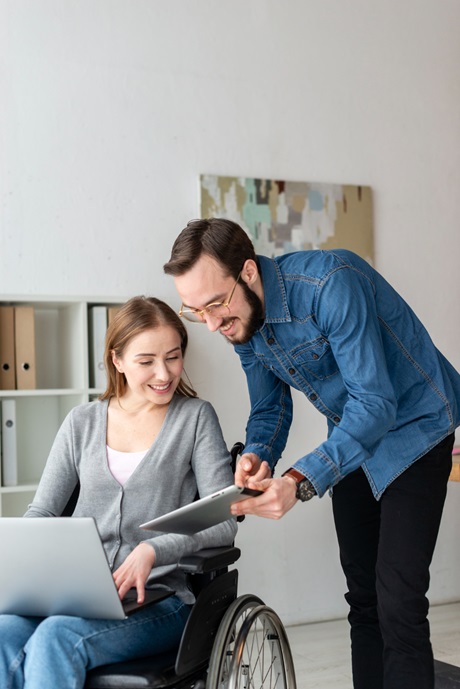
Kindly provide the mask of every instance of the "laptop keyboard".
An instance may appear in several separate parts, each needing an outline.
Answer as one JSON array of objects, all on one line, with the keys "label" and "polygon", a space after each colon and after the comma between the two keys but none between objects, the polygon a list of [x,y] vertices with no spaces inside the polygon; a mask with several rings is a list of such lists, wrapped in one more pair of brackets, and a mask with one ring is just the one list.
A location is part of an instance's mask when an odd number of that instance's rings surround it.
[{"label": "laptop keyboard", "polygon": [[123,599],[122,604],[125,614],[129,615],[135,612],[158,602],[174,594],[174,591],[163,589],[145,589],[145,596],[143,604],[137,604],[137,590],[134,588],[130,588]]}]

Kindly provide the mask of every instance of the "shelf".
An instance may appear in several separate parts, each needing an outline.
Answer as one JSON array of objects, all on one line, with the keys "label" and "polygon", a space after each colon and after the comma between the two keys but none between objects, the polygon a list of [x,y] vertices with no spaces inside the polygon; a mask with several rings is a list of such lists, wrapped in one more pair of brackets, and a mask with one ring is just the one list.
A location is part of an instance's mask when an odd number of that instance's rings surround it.
[{"label": "shelf", "polygon": [[42,397],[43,396],[64,396],[92,394],[92,392],[85,389],[63,389],[61,388],[47,389],[22,390],[0,390],[0,398]]},{"label": "shelf", "polygon": [[26,511],[28,506],[33,500],[37,486],[22,486],[21,489],[13,492],[9,489],[3,488],[0,494],[1,516],[4,517],[22,517]]},{"label": "shelf", "polygon": [[[31,343],[35,357],[36,389],[0,389],[0,419],[4,408],[11,417],[0,422],[3,433],[0,438],[0,516],[22,516],[33,498],[56,434],[64,419],[73,407],[97,398],[105,391],[99,387],[93,388],[92,361],[93,346],[92,335],[89,327],[92,306],[117,307],[126,300],[96,296],[92,298],[60,296],[1,295],[0,306],[11,307],[32,306],[34,313],[34,335],[28,335],[27,344]],[[7,466],[8,482],[12,483],[17,481],[17,485],[2,486],[2,474]],[[3,312],[6,322],[10,325],[9,314],[13,311],[15,320],[19,312],[7,309]],[[16,329],[13,324],[13,346],[17,352]],[[11,338],[7,338],[4,351],[11,352]],[[5,465],[5,456],[1,457],[4,446],[8,448],[8,460]],[[5,429],[9,436],[5,444]],[[8,429],[14,427],[14,436]],[[8,385],[14,385],[8,377]],[[1,331],[9,333],[9,328]]]},{"label": "shelf", "polygon": [[23,484],[15,486],[6,487],[2,487],[2,494],[20,493],[27,492],[31,492],[35,493],[38,485],[38,482],[31,484]]}]

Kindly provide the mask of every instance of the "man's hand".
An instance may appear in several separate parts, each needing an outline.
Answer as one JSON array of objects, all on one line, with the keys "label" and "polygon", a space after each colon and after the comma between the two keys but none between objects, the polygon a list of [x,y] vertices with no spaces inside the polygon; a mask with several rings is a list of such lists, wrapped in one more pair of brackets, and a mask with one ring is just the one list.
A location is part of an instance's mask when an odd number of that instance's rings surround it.
[{"label": "man's hand", "polygon": [[264,491],[262,495],[235,503],[231,506],[231,511],[234,516],[245,514],[252,514],[263,517],[278,520],[287,512],[292,508],[297,501],[296,497],[296,485],[295,480],[287,476],[282,478],[270,479],[265,479],[255,482],[251,482],[251,488],[258,489]]},{"label": "man's hand", "polygon": [[246,487],[255,488],[255,482],[259,482],[271,476],[271,469],[266,461],[262,462],[259,456],[254,453],[245,453],[240,458],[237,464],[235,472],[235,484],[242,487]]},{"label": "man's hand", "polygon": [[129,589],[135,587],[137,590],[137,603],[143,603],[145,595],[144,591],[145,587],[145,583],[150,573],[155,561],[155,552],[152,546],[147,543],[140,543],[129,555],[118,569],[112,574],[119,594],[120,599],[123,599]]}]

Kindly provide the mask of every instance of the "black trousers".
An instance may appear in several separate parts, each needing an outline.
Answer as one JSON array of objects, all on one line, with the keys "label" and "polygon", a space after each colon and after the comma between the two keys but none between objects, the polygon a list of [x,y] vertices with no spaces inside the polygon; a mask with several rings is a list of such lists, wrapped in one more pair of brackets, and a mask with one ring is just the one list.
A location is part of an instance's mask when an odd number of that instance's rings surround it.
[{"label": "black trousers", "polygon": [[349,617],[351,636],[353,681],[355,689],[434,689],[433,656],[427,617],[429,604],[426,596],[429,585],[429,569],[437,537],[451,469],[454,435],[450,435],[437,446],[417,461],[392,482],[378,502],[374,497],[363,470],[359,469],[344,478],[333,490],[333,510],[342,567],[346,577],[348,592],[345,597],[350,607]]}]

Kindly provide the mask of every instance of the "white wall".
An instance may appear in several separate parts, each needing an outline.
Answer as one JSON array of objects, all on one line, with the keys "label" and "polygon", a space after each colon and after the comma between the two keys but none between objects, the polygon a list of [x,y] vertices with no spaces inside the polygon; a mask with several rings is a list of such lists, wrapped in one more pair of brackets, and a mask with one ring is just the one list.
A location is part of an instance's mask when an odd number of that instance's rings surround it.
[{"label": "white wall", "polygon": [[[149,292],[178,305],[171,279],[161,273],[174,238],[189,219],[198,216],[197,179],[204,172],[310,181],[367,184],[374,188],[376,264],[422,317],[440,348],[459,368],[460,218],[460,4],[455,0],[288,0],[23,0],[0,0],[1,154],[0,294],[132,295]],[[289,622],[333,617],[345,614],[343,577],[340,571],[328,497],[296,508],[277,524],[251,518],[242,525],[238,539],[244,551],[241,566],[241,591],[256,591]],[[197,327],[192,329],[188,371],[199,391],[216,405],[229,443],[243,436],[249,401],[236,357],[220,337]],[[456,535],[460,506],[460,484],[450,485],[447,506],[433,568],[431,599],[436,602],[460,598],[460,548]],[[283,467],[321,441],[326,431],[323,419],[297,395],[296,416]]]}]

